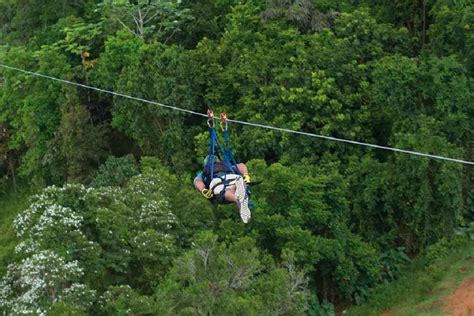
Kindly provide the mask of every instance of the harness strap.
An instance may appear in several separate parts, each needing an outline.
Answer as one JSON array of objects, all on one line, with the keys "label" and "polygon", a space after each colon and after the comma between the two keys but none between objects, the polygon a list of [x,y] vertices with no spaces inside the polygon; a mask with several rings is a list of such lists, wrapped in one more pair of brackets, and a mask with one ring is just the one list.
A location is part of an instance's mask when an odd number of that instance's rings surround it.
[{"label": "harness strap", "polygon": [[237,180],[235,179],[226,179],[225,175],[223,176],[218,176],[213,179],[219,178],[222,181],[220,182],[215,184],[211,187],[208,189],[211,190],[213,193],[213,191],[216,187],[220,185],[224,185],[222,192],[226,192],[225,191],[226,186],[230,185],[231,182]]},{"label": "harness strap", "polygon": [[[227,124],[224,130],[224,133],[225,149],[227,156],[231,159],[229,159],[232,165],[237,167],[237,163],[230,147],[229,142],[229,138]],[[239,175],[241,175],[240,170],[236,167],[237,173]]]},{"label": "harness strap", "polygon": [[[220,153],[224,161],[224,171],[227,169],[229,174],[237,174],[242,177],[242,173],[238,169],[236,161],[229,144],[229,140],[227,124],[227,115],[224,113],[221,114],[221,124],[224,134],[225,149],[220,142],[215,129],[215,122],[214,113],[210,110],[208,110],[208,124],[210,131],[210,146],[208,155],[209,159],[208,163],[210,163],[210,182],[215,178],[214,173],[214,158],[216,151]],[[226,177],[227,173],[226,171],[223,178],[219,177],[222,181],[223,186],[224,185],[223,191],[224,193],[228,184],[233,180],[227,181]],[[215,187],[212,187],[211,190],[214,190]]]}]

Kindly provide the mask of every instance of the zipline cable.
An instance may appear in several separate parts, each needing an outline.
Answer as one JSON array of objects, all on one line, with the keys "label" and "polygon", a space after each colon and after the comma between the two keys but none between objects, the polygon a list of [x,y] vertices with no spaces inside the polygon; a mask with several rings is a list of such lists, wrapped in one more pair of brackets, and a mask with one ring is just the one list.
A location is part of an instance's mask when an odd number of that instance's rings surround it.
[{"label": "zipline cable", "polygon": [[131,96],[120,93],[107,90],[66,80],[34,72],[3,64],[0,63],[0,67],[16,71],[35,76],[52,80],[71,85],[77,86],[82,88],[89,89],[108,94],[125,98],[145,103],[151,104],[170,109],[188,113],[190,114],[202,116],[207,118],[207,115],[205,114],[181,108],[174,106],[168,105],[161,103],[144,99],[142,98]]},{"label": "zipline cable", "polygon": [[466,164],[470,165],[474,165],[474,162],[446,157],[437,155],[429,154],[413,151],[384,146],[356,141],[315,134],[283,128],[276,127],[254,123],[236,120],[228,119],[228,121],[240,124],[245,125],[263,128],[296,134],[324,139],[334,141],[342,142],[357,145],[369,147],[397,152],[415,155],[425,157]]},{"label": "zipline cable", "polygon": [[[435,159],[436,159],[459,163],[469,165],[474,165],[474,162],[431,154],[422,153],[420,152],[384,146],[368,143],[322,135],[283,128],[266,125],[262,124],[243,121],[238,120],[228,119],[228,121],[233,123],[267,129],[318,138],[339,142],[385,150]],[[7,65],[0,63],[0,67],[11,70],[63,83],[112,95],[150,104],[157,105],[161,107],[204,117],[209,117],[205,114],[182,108],[140,98],[91,86],[38,73]]]}]

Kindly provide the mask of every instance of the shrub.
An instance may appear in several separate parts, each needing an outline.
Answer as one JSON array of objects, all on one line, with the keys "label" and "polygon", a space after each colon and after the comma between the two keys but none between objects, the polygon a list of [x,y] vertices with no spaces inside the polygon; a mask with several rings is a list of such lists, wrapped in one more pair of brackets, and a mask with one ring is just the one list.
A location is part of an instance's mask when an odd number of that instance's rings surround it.
[{"label": "shrub", "polygon": [[139,169],[137,164],[133,155],[128,155],[123,157],[118,158],[113,156],[108,158],[104,164],[100,166],[99,171],[96,177],[91,184],[93,187],[112,186],[118,186],[123,187],[129,178],[138,174],[139,174]]}]

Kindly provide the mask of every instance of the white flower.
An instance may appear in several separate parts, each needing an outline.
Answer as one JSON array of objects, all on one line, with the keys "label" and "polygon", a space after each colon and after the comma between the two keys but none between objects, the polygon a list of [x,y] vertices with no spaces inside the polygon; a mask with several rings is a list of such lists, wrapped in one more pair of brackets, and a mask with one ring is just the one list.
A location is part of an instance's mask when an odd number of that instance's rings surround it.
[{"label": "white flower", "polygon": [[[38,253],[24,259],[18,264],[13,264],[8,267],[7,274],[0,282],[1,287],[0,292],[0,308],[14,314],[44,314],[48,307],[44,302],[53,302],[58,300],[71,282],[80,278],[84,274],[77,261],[66,262],[63,257],[49,250],[43,250]],[[50,293],[56,293],[56,297],[52,297]]]}]

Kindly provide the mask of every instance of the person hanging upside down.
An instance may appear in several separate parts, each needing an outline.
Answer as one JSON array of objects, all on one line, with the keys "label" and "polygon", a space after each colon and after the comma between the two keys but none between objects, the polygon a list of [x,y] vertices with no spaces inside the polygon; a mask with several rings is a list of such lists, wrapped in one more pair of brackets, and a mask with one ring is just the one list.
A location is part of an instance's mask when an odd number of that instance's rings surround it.
[{"label": "person hanging upside down", "polygon": [[[251,215],[249,207],[249,198],[246,189],[247,184],[251,182],[248,170],[245,164],[241,163],[232,166],[232,171],[224,161],[220,161],[216,156],[207,156],[204,162],[204,168],[197,175],[194,179],[194,187],[201,192],[204,197],[215,203],[222,204],[235,203],[239,209],[241,218],[244,223],[248,223],[250,219]],[[211,161],[213,164],[213,170],[211,167]]]}]

